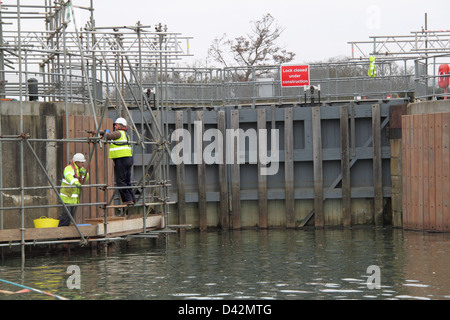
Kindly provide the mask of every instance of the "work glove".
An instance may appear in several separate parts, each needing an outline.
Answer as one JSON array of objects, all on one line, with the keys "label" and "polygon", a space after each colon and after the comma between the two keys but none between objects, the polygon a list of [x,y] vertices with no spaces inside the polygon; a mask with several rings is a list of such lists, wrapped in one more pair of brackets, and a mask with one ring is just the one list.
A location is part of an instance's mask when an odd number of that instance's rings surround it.
[{"label": "work glove", "polygon": [[76,183],[75,181],[75,186],[79,189],[81,189],[81,184],[78,180]]},{"label": "work glove", "polygon": [[86,173],[86,169],[84,168],[80,168],[79,171],[80,174],[84,176]]},{"label": "work glove", "polygon": [[109,133],[111,132],[107,129],[105,130],[100,130],[99,133],[102,137],[105,133]]}]

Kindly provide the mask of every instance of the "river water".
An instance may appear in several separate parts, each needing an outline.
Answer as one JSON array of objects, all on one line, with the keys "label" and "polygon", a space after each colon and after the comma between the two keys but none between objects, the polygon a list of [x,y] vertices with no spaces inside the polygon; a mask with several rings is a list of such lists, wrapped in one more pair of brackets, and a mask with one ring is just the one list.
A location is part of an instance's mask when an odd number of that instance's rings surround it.
[{"label": "river water", "polygon": [[[223,232],[204,232],[190,231],[180,234],[170,234],[157,239],[135,239],[128,242],[122,241],[101,249],[72,249],[68,252],[28,253],[24,265],[19,257],[6,256],[0,262],[0,279],[51,293],[70,299],[93,300],[249,300],[321,300],[356,299],[360,300],[393,299],[450,299],[450,234],[417,232],[394,229],[356,228],[349,230],[247,230]],[[14,285],[0,282],[0,300],[54,300],[54,297],[35,292],[12,293],[23,289]]]}]

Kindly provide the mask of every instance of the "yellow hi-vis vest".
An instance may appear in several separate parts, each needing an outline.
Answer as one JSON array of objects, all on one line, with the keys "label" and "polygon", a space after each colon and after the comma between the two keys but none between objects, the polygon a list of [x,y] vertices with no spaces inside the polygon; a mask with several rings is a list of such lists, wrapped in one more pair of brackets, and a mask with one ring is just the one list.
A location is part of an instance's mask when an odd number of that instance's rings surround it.
[{"label": "yellow hi-vis vest", "polygon": [[131,157],[132,155],[132,151],[130,143],[128,137],[127,133],[123,130],[117,130],[121,133],[121,137],[117,139],[111,144],[110,145],[109,154],[109,158],[112,159],[127,157]]},{"label": "yellow hi-vis vest", "polygon": [[376,69],[375,60],[376,58],[372,56],[370,56],[369,59],[370,65],[369,63],[368,76],[371,77],[375,77],[376,75]]},{"label": "yellow hi-vis vest", "polygon": [[86,181],[89,179],[89,175],[87,172],[84,177],[80,175],[79,168],[73,162],[65,167],[63,174],[63,177],[61,185],[63,187],[72,187],[70,188],[60,188],[60,196],[64,203],[69,204],[79,204],[79,196],[82,190],[76,187],[76,182],[80,182],[84,180]]}]

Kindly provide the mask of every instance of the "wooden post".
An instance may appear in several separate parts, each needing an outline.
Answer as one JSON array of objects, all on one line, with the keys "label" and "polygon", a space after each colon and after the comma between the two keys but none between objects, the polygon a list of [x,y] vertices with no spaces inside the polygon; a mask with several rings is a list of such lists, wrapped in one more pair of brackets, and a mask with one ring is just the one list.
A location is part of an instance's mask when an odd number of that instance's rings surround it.
[{"label": "wooden post", "polygon": [[[89,161],[90,154],[93,152],[92,162],[89,165],[89,171],[91,171],[91,168],[95,170],[95,177],[92,175],[86,183],[89,184],[97,184],[101,181],[105,181],[103,176],[104,170],[99,170],[99,165],[97,149],[97,144],[90,144],[89,142],[86,152],[86,160]],[[99,199],[98,194],[98,188],[89,188],[88,193],[89,191],[89,202],[95,202]],[[91,206],[89,215],[83,220],[90,218],[98,217],[99,215],[97,214],[99,209],[97,206]],[[89,117],[88,121],[89,127],[90,128],[86,130],[95,130],[95,122],[93,117]],[[87,167],[88,163],[85,163],[85,168]]]},{"label": "wooden post", "polygon": [[442,147],[443,157],[442,161],[443,165],[443,188],[442,186],[443,194],[443,203],[442,226],[441,231],[447,232],[450,231],[450,187],[448,182],[450,181],[450,132],[449,134],[450,126],[450,113],[442,113]]},{"label": "wooden post", "polygon": [[428,225],[428,230],[434,229],[435,216],[436,212],[436,183],[435,160],[435,118],[434,114],[428,114],[429,130],[429,138],[428,136],[429,144],[429,150],[428,154],[429,166],[429,181],[428,188],[429,210],[428,214],[424,218],[424,222],[427,227]]},{"label": "wooden post", "polygon": [[229,227],[229,211],[228,200],[229,196],[228,189],[228,178],[227,174],[226,153],[226,124],[225,111],[218,111],[217,115],[218,123],[218,129],[221,133],[223,138],[223,144],[218,146],[218,151],[222,156],[222,163],[219,163],[218,167],[219,169],[219,177],[220,199],[220,204],[221,226],[222,230],[227,230]]},{"label": "wooden post", "polygon": [[[232,155],[233,159],[231,166],[231,181],[232,203],[232,225],[233,229],[241,229],[241,214],[240,191],[240,180],[239,147],[239,138],[238,141],[227,141],[227,146],[233,143],[235,147]],[[239,130],[239,110],[231,110],[231,123],[230,127],[234,130]]]},{"label": "wooden post", "polygon": [[[50,178],[54,181],[60,181],[61,177],[61,173],[56,171],[58,167],[57,162],[58,161],[54,155],[58,144],[55,142],[50,142],[46,144],[46,169],[48,173]],[[45,116],[46,125],[47,131],[47,139],[57,139],[56,124],[56,118],[52,116]],[[46,195],[49,200],[49,203],[59,203],[58,197],[54,190],[49,189]],[[60,208],[49,208],[49,217],[57,217],[59,213]],[[2,153],[0,145],[0,154]],[[1,178],[1,169],[0,171],[0,180]],[[1,122],[0,127],[1,128]],[[1,129],[0,133],[1,135]]]},{"label": "wooden post", "polygon": [[286,216],[286,228],[295,228],[295,212],[294,177],[293,152],[293,108],[286,108],[284,114],[285,114],[284,121],[285,122],[284,129],[284,138],[285,160],[284,162],[285,166],[285,194]]},{"label": "wooden post", "polygon": [[381,142],[381,137],[380,114],[380,105],[375,103],[372,107],[372,125],[373,147],[373,170],[374,192],[374,218],[376,226],[383,226],[383,201],[382,178],[382,165]]},{"label": "wooden post", "polygon": [[421,143],[420,145],[422,115],[414,115],[414,141],[414,155],[412,160],[413,164],[414,182],[412,183],[414,196],[413,197],[413,228],[417,230],[421,229],[419,222],[420,220],[420,206],[421,202],[420,195],[420,188],[421,178],[420,174],[421,158]]},{"label": "wooden post", "polygon": [[340,125],[341,147],[341,161],[342,183],[342,202],[343,224],[344,227],[348,227],[351,226],[351,196],[350,173],[349,143],[349,134],[348,127],[349,129],[348,114],[348,106],[342,106],[340,109]]},{"label": "wooden post", "polygon": [[[76,131],[83,131],[81,132],[77,132],[76,135],[78,137],[87,137],[88,135],[87,131],[91,130],[90,124],[91,120],[93,120],[90,116],[80,116],[81,124],[79,121],[75,128]],[[80,224],[84,222],[84,220],[95,216],[96,215],[91,216],[91,207],[85,207],[81,211],[79,207],[77,211],[82,214],[76,214],[75,221]],[[84,154],[86,159],[89,160],[89,150],[90,148],[89,144],[85,143],[81,145],[77,144],[77,148],[74,152],[80,152]],[[81,202],[87,203],[92,202],[91,199],[90,188],[83,188],[81,194],[82,192],[82,197],[80,198]],[[95,158],[93,158],[91,164],[95,169]],[[89,183],[93,181],[88,181]],[[92,121],[92,125],[94,122]]]},{"label": "wooden post", "polygon": [[[407,224],[409,228],[414,228],[414,213],[413,213],[415,209],[414,205],[415,205],[414,201],[415,197],[414,192],[414,178],[415,180],[414,173],[415,167],[414,163],[415,153],[414,125],[414,116],[411,116],[409,123],[410,128],[409,129],[409,157],[410,155],[409,162],[409,177],[410,183],[408,193],[409,198],[408,201],[408,209],[407,213],[408,215]],[[433,149],[434,151],[434,146]]]},{"label": "wooden post", "polygon": [[198,146],[196,160],[197,158],[197,166],[198,188],[198,193],[199,215],[199,227],[200,231],[205,231],[207,228],[207,214],[206,191],[206,165],[203,159],[203,154],[204,146],[203,142],[204,124],[204,115],[203,111],[197,111],[196,116],[196,120],[201,122],[201,126],[197,124],[197,130],[200,130],[194,140],[194,144]]},{"label": "wooden post", "polygon": [[428,196],[429,190],[429,160],[428,156],[429,150],[429,116],[425,116],[421,119],[423,120],[422,125],[422,143],[423,147],[422,148],[423,160],[422,164],[423,182],[423,214],[421,218],[421,221],[423,229],[426,229],[426,217],[429,211],[429,200]]},{"label": "wooden post", "polygon": [[[261,158],[260,160],[259,154],[267,154],[267,144],[265,150],[259,150],[260,145],[258,144],[258,192],[259,214],[259,228],[264,228],[264,229],[268,227],[268,219],[267,196],[267,176],[261,174],[261,169],[267,166],[261,163]],[[261,129],[262,130],[266,129],[266,120],[267,122],[266,114],[266,109],[257,109],[257,129],[258,135]],[[269,139],[269,132],[266,137]]]},{"label": "wooden post", "polygon": [[313,143],[313,161],[314,183],[314,197],[315,219],[315,224],[316,228],[324,228],[324,207],[323,184],[323,178],[322,155],[321,120],[320,107],[312,107],[312,121]]},{"label": "wooden post", "polygon": [[443,213],[443,185],[449,183],[448,180],[444,182],[443,177],[443,161],[442,138],[442,113],[434,113],[435,119],[435,143],[436,141],[435,148],[436,174],[436,216],[434,225],[436,231],[442,231]]},{"label": "wooden post", "polygon": [[418,220],[418,159],[419,155],[418,148],[419,145],[418,140],[418,136],[419,132],[417,128],[418,123],[420,119],[418,119],[418,115],[412,116],[411,129],[411,159],[410,157],[411,165],[411,197],[410,204],[411,202],[410,219],[410,227],[416,229],[418,226],[417,222]]},{"label": "wooden post", "polygon": [[416,183],[418,190],[417,199],[418,203],[417,208],[417,215],[416,222],[417,226],[416,228],[423,231],[424,203],[424,188],[423,186],[425,181],[423,171],[423,164],[425,156],[424,157],[423,140],[423,133],[424,129],[423,124],[423,120],[427,115],[419,115],[417,119],[418,121],[416,126],[417,132],[417,137],[416,141],[418,144],[417,157],[416,157],[418,169],[417,167],[417,183]]},{"label": "wooden post", "polygon": [[[186,225],[186,210],[185,187],[185,166],[184,161],[180,161],[182,162],[176,165],[177,173],[177,187],[178,209],[178,221],[180,225]],[[176,111],[176,129],[183,129],[183,111]],[[178,156],[184,159],[184,147]],[[183,139],[183,143],[185,143],[184,138]]]},{"label": "wooden post", "polygon": [[402,119],[402,224],[403,228],[407,228],[408,224],[408,214],[410,207],[410,182],[411,184],[410,172],[410,116],[403,116]]}]

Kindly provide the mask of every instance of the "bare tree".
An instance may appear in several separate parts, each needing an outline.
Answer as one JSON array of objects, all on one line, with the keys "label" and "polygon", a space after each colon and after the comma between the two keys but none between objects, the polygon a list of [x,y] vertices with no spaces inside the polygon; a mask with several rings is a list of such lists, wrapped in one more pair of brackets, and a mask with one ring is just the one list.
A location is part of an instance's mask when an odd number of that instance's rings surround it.
[{"label": "bare tree", "polygon": [[[295,53],[289,52],[285,49],[278,46],[276,42],[281,35],[284,29],[277,25],[275,19],[271,14],[267,13],[260,20],[252,21],[251,32],[245,36],[241,36],[231,40],[227,38],[226,34],[219,38],[214,39],[208,51],[209,56],[215,61],[225,67],[234,66],[244,67],[245,71],[240,80],[244,81],[248,81],[252,73],[252,66],[276,65],[292,61],[295,57]],[[263,73],[265,71],[259,70]]]}]

